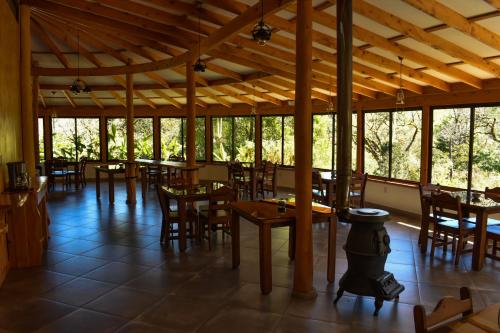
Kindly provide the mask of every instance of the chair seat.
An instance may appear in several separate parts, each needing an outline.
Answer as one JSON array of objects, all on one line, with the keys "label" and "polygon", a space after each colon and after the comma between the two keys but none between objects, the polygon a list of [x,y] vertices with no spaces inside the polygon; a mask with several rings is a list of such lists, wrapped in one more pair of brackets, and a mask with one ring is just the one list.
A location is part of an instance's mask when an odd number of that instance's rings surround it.
[{"label": "chair seat", "polygon": [[[446,227],[452,229],[459,229],[459,222],[458,220],[454,220],[450,219],[438,223],[439,226]],[[471,230],[475,229],[476,225],[473,223],[472,223],[465,221],[466,222],[462,224],[464,229],[467,230]]]},{"label": "chair seat", "polygon": [[[487,225],[490,226],[500,225],[500,220],[492,219],[493,218],[488,218],[487,221]],[[468,218],[464,218],[469,222],[475,224],[476,224],[476,217],[470,217]]]},{"label": "chair seat", "polygon": [[68,173],[68,171],[62,170],[55,170],[50,172],[50,175],[55,176],[66,176]]},{"label": "chair seat", "polygon": [[487,227],[487,233],[495,236],[496,237],[500,237],[500,225],[492,225]]}]

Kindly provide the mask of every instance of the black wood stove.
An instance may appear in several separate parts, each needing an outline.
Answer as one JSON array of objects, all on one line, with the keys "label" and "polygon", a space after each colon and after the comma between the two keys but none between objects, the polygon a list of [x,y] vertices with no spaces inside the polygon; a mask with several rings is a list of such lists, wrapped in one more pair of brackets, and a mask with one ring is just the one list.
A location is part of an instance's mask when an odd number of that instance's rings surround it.
[{"label": "black wood stove", "polygon": [[367,208],[359,208],[357,209],[350,209],[346,217],[348,222],[352,224],[344,249],[346,252],[348,263],[348,269],[339,281],[339,288],[334,304],[339,300],[345,291],[358,295],[375,297],[375,308],[374,315],[377,315],[385,300],[399,299],[399,294],[404,290],[404,286],[398,283],[394,277],[393,274],[384,270],[385,263],[388,255],[391,251],[390,246],[390,238],[384,226],[384,222],[389,221],[389,213],[383,210]]}]

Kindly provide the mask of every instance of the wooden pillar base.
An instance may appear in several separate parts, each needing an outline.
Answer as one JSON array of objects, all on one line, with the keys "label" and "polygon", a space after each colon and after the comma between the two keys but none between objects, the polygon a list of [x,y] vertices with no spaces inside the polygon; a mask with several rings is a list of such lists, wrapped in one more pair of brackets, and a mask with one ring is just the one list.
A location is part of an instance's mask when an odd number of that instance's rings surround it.
[{"label": "wooden pillar base", "polygon": [[126,203],[129,204],[136,204],[137,200],[136,199],[136,178],[137,180],[136,172],[136,168],[135,163],[128,163],[126,167],[126,178],[127,198]]},{"label": "wooden pillar base", "polygon": [[308,292],[301,292],[294,290],[292,292],[292,297],[299,299],[307,300],[311,300],[317,298],[317,292],[315,288]]}]

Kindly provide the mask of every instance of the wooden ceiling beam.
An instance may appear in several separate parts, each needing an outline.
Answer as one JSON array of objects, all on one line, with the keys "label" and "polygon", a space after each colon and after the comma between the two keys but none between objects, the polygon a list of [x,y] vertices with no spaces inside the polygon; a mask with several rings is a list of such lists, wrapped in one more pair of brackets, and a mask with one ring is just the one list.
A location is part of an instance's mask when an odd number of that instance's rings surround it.
[{"label": "wooden ceiling beam", "polygon": [[277,105],[281,105],[281,100],[278,99],[268,95],[267,93],[264,93],[257,90],[244,85],[244,84],[237,83],[230,86],[239,90],[243,91],[248,94],[265,100],[273,104]]},{"label": "wooden ceiling beam", "polygon": [[278,94],[279,95],[289,100],[294,100],[295,96],[294,91],[286,90],[281,89],[271,84],[269,84],[261,80],[258,80],[254,82],[255,86],[266,90],[270,93]]},{"label": "wooden ceiling beam", "polygon": [[429,15],[430,15],[450,26],[480,41],[485,44],[498,50],[500,50],[500,35],[497,34],[485,28],[481,25],[474,22],[469,22],[468,19],[451,8],[444,5],[434,0],[404,0],[405,2]]},{"label": "wooden ceiling beam", "polygon": [[166,94],[166,93],[159,89],[157,89],[153,90],[153,94],[154,93],[171,104],[178,109],[182,109],[182,105],[173,98]]},{"label": "wooden ceiling beam", "polygon": [[116,91],[110,91],[111,96],[115,98],[119,104],[126,108],[126,103],[124,98],[120,96],[118,92]]},{"label": "wooden ceiling beam", "polygon": [[230,108],[232,107],[232,103],[231,103],[225,99],[224,98],[223,96],[218,96],[212,93],[206,88],[203,88],[199,87],[201,88],[196,88],[196,91],[199,92],[209,98],[228,108]]},{"label": "wooden ceiling beam", "polygon": [[34,32],[52,52],[57,58],[65,68],[71,67],[69,61],[64,54],[62,54],[58,47],[55,43],[47,33],[32,16],[31,24],[31,28]]},{"label": "wooden ceiling beam", "polygon": [[65,97],[69,103],[72,107],[72,108],[76,108],[77,106],[74,100],[71,95],[71,93],[67,90],[62,90],[63,93]]},{"label": "wooden ceiling beam", "polygon": [[217,87],[212,87],[210,88],[214,90],[222,93],[226,95],[234,98],[244,103],[252,106],[257,105],[256,101],[251,99],[246,96],[239,94],[235,91],[227,87],[219,86]]},{"label": "wooden ceiling beam", "polygon": [[500,10],[500,0],[484,0],[488,3],[494,7]]},{"label": "wooden ceiling beam", "polygon": [[243,81],[242,75],[234,71],[230,70],[226,68],[213,63],[214,62],[207,62],[206,65],[207,65],[207,69],[214,72],[239,81]]},{"label": "wooden ceiling beam", "polygon": [[353,3],[353,10],[362,15],[369,18],[418,41],[440,50],[449,55],[492,74],[499,78],[500,75],[500,65],[487,60],[435,34],[426,32],[425,30],[403,19],[370,4],[362,0],[355,0]]},{"label": "wooden ceiling beam", "polygon": [[96,95],[94,91],[93,93],[92,90],[89,94],[92,100],[100,109],[104,109],[104,105],[102,103]]}]

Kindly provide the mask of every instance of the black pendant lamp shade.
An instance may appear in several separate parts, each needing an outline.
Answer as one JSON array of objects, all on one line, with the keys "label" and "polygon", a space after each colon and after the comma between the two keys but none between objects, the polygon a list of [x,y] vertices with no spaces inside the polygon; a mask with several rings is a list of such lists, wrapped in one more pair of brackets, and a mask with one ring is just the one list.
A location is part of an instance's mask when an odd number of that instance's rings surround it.
[{"label": "black pendant lamp shade", "polygon": [[272,32],[272,28],[264,23],[264,5],[263,0],[261,2],[261,17],[260,21],[256,24],[252,30],[252,36],[255,41],[260,45],[265,45],[271,38]]}]

